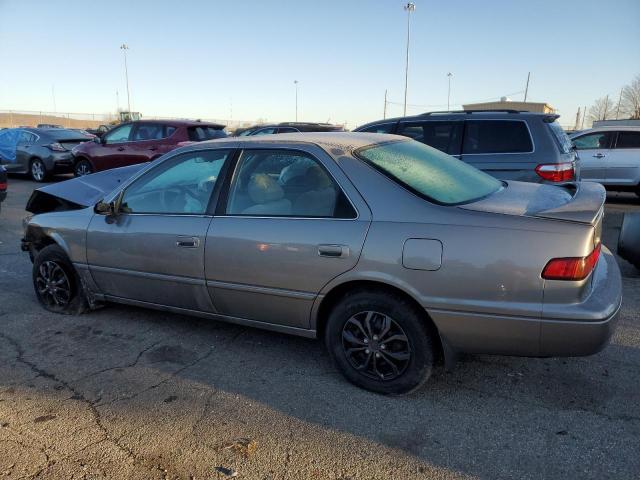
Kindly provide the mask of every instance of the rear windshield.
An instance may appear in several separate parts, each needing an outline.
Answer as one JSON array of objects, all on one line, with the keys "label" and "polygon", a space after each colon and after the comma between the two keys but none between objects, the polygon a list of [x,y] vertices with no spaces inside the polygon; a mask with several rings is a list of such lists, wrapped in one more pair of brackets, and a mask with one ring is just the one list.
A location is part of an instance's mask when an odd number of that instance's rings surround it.
[{"label": "rear windshield", "polygon": [[226,137],[226,134],[222,128],[218,128],[209,126],[199,126],[195,127],[188,127],[188,136],[190,141],[201,141],[213,139],[218,138]]},{"label": "rear windshield", "polygon": [[416,141],[398,141],[361,148],[356,151],[356,155],[388,177],[419,196],[435,203],[446,205],[455,205],[469,203],[487,196],[502,188],[502,182],[463,162],[440,151]]},{"label": "rear windshield", "polygon": [[554,121],[548,124],[551,130],[559,145],[561,153],[570,153],[572,146],[571,140],[569,138],[558,122]]}]

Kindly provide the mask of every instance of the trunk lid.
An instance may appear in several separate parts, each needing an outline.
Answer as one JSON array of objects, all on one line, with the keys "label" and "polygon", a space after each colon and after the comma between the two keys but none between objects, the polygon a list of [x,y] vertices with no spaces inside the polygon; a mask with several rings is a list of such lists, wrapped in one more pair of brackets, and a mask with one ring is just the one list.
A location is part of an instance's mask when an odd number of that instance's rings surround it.
[{"label": "trunk lid", "polygon": [[459,207],[468,210],[509,215],[527,216],[587,224],[597,227],[601,221],[606,195],[606,191],[602,185],[592,182],[578,182],[565,184],[561,186],[520,182],[513,181],[506,184],[505,188],[488,197],[473,203]]}]

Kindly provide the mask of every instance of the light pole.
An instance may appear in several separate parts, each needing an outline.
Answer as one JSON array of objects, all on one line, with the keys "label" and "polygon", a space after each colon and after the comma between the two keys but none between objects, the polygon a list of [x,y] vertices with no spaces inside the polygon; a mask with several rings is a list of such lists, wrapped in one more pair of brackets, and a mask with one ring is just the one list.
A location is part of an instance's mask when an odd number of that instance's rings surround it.
[{"label": "light pole", "polygon": [[298,119],[298,83],[300,83],[296,80],[294,80],[295,88],[295,120],[297,123]]},{"label": "light pole", "polygon": [[407,100],[408,80],[409,58],[410,32],[410,22],[411,12],[415,11],[416,6],[414,2],[409,2],[404,6],[404,10],[407,11],[407,32],[406,53],[405,76],[405,81],[404,104],[404,116],[406,116]]},{"label": "light pole", "polygon": [[454,75],[450,72],[447,74],[448,78],[448,94],[447,107],[447,111],[450,111],[450,102],[451,84],[451,77]]},{"label": "light pole", "polygon": [[131,113],[130,100],[129,80],[128,79],[127,57],[126,53],[129,48],[126,44],[123,43],[120,47],[121,50],[123,50],[124,57],[125,73],[126,80],[127,94],[127,102],[129,114]]}]

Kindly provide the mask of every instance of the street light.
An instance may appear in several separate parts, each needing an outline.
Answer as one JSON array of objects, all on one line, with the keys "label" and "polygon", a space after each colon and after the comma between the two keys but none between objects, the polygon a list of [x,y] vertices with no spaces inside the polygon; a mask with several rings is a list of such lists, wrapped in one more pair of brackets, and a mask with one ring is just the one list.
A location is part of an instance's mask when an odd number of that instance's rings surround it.
[{"label": "street light", "polygon": [[127,95],[127,102],[129,114],[130,114],[131,110],[130,101],[130,97],[129,82],[128,77],[127,58],[126,53],[129,48],[126,44],[123,43],[120,47],[120,48],[123,52],[124,56],[125,74],[126,79]]},{"label": "street light", "polygon": [[447,74],[448,78],[448,94],[447,107],[447,111],[450,111],[450,102],[451,84],[451,77],[454,75],[450,72]]},{"label": "street light", "polygon": [[406,116],[407,102],[408,79],[409,59],[410,32],[410,22],[411,12],[415,11],[416,6],[414,2],[409,2],[404,6],[404,10],[407,11],[407,31],[406,54],[405,77],[404,107],[404,116]]},{"label": "street light", "polygon": [[296,80],[294,80],[295,88],[295,120],[297,123],[298,119],[298,83],[300,83]]}]

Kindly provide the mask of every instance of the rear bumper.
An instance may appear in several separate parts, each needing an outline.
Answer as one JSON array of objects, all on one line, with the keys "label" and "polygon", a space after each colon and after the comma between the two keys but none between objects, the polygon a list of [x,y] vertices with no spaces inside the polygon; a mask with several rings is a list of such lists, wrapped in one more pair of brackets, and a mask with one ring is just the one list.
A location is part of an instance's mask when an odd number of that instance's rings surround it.
[{"label": "rear bumper", "polygon": [[557,356],[582,356],[594,354],[603,349],[607,344],[616,327],[622,300],[622,284],[620,272],[614,256],[607,248],[603,246],[600,260],[592,276],[592,286],[590,294],[584,301],[574,304],[550,305],[545,304],[542,315],[528,317],[496,315],[481,313],[435,310],[427,309],[438,329],[443,341],[450,350],[461,352],[540,357]]},{"label": "rear bumper", "polygon": [[73,171],[74,158],[71,152],[56,152],[52,154],[49,161],[51,170],[54,173],[68,173]]}]

